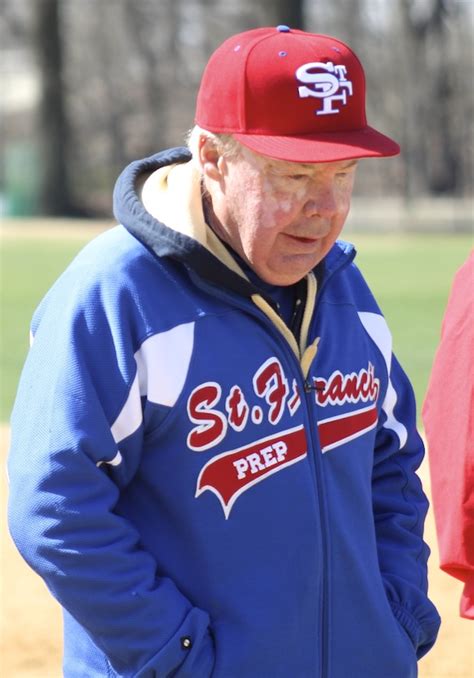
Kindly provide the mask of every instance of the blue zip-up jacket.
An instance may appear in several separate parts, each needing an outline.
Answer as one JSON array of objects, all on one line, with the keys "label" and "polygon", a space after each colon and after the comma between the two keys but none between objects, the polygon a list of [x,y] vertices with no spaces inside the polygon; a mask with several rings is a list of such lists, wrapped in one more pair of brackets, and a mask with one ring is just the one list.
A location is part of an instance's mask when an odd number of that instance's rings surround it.
[{"label": "blue zip-up jacket", "polygon": [[23,372],[12,417],[9,518],[12,535],[25,559],[41,575],[65,611],[64,673],[68,678],[121,677],[132,678],[411,678],[417,675],[417,661],[434,643],[440,619],[427,596],[427,547],[421,539],[427,502],[415,471],[423,458],[423,445],[416,431],[414,393],[392,352],[390,331],[354,260],[354,248],[339,241],[299,288],[300,302],[290,331],[278,314],[277,306],[251,283],[234,258],[203,221],[198,175],[185,149],[174,149],[131,165],[118,180],[114,199],[119,225],[89,243],[51,289],[35,313],[32,325],[33,343]]}]

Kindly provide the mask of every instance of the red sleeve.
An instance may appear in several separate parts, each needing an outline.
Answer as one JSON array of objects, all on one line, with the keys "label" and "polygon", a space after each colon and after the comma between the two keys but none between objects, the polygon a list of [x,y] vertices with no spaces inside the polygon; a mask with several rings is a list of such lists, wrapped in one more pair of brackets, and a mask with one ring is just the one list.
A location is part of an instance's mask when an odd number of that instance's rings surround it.
[{"label": "red sleeve", "polygon": [[422,413],[428,445],[431,479],[431,489],[440,555],[440,565],[443,570],[464,582],[465,586],[461,604],[461,616],[474,619],[474,251],[455,276],[443,322],[440,342],[435,358]]}]

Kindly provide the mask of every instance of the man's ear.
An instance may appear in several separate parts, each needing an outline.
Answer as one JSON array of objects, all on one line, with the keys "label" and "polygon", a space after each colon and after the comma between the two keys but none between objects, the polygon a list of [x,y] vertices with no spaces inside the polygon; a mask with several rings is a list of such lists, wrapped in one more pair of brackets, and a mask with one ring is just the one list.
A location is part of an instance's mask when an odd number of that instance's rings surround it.
[{"label": "man's ear", "polygon": [[222,181],[225,164],[225,160],[218,150],[215,141],[205,135],[201,135],[198,142],[199,163],[200,163],[203,175],[214,181]]}]

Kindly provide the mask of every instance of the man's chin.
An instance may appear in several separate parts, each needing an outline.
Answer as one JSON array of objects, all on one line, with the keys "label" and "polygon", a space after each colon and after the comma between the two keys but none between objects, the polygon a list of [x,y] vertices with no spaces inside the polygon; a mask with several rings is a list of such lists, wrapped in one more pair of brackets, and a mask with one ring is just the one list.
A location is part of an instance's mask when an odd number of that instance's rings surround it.
[{"label": "man's chin", "polygon": [[285,286],[290,286],[297,283],[305,277],[313,267],[313,266],[309,268],[302,271],[294,272],[294,271],[286,273],[278,272],[280,273],[272,273],[258,276],[266,283],[271,285],[284,287]]},{"label": "man's chin", "polygon": [[303,255],[293,255],[285,260],[278,268],[273,271],[266,272],[266,281],[274,285],[283,286],[287,286],[295,284],[304,278],[309,272],[315,268],[322,258],[322,256],[313,256]]}]

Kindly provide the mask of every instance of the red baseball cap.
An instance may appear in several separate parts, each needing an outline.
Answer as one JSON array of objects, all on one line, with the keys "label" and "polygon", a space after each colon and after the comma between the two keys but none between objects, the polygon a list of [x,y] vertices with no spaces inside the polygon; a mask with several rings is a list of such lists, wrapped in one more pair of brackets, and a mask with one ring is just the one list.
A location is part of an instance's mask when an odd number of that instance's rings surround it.
[{"label": "red baseball cap", "polygon": [[346,44],[330,36],[313,34],[283,26],[253,29],[233,36],[225,41],[211,56],[204,72],[198,94],[195,119],[196,124],[211,132],[229,134],[241,143],[259,154],[293,162],[316,163],[366,157],[396,156],[400,151],[399,144],[367,124],[365,108],[365,75],[359,59]]}]

